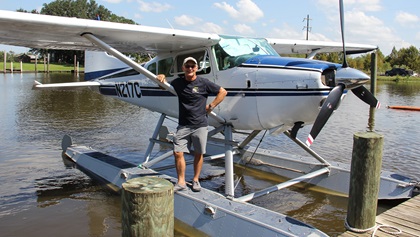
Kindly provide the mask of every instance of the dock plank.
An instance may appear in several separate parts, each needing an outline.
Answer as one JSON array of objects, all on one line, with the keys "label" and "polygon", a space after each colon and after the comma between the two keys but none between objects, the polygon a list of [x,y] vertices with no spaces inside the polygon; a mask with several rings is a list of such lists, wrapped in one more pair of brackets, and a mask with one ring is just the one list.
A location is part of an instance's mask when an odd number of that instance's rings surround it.
[{"label": "dock plank", "polygon": [[[420,237],[420,194],[415,197],[411,198],[404,202],[382,213],[376,217],[376,221],[378,224],[387,225],[397,228],[403,232],[397,236],[402,237]],[[364,233],[358,233],[350,231],[347,231],[338,236],[343,237],[366,237],[372,235],[372,230]],[[376,230],[375,236],[380,237],[389,237],[396,236],[391,234],[384,232],[380,230]],[[386,230],[394,231],[390,229]]]},{"label": "dock plank", "polygon": [[[419,236],[420,232],[419,230],[416,230],[416,227],[414,223],[407,222],[406,220],[395,218],[395,216],[383,215],[382,215],[376,219],[377,223],[382,224],[389,225],[395,227],[396,227],[404,233],[410,233],[414,235],[415,236]],[[417,231],[417,235],[416,233]]]}]

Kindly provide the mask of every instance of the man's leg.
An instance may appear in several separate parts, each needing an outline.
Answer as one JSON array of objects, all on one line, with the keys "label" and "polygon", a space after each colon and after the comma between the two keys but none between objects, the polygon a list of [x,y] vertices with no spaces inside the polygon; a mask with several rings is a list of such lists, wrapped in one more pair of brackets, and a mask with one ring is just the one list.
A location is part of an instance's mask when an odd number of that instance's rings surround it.
[{"label": "man's leg", "polygon": [[201,190],[201,186],[199,182],[199,177],[202,169],[203,163],[203,155],[206,151],[206,147],[208,130],[207,127],[202,127],[195,130],[192,136],[192,144],[193,142],[195,152],[194,157],[194,173],[192,190],[196,192],[198,192]]},{"label": "man's leg", "polygon": [[178,177],[178,184],[182,186],[185,186],[186,182],[185,181],[185,173],[186,165],[185,161],[184,154],[183,152],[174,152],[175,162],[176,169]]},{"label": "man's leg", "polygon": [[199,181],[199,177],[202,169],[203,161],[203,154],[197,153],[195,153],[194,160],[194,174],[193,181]]}]

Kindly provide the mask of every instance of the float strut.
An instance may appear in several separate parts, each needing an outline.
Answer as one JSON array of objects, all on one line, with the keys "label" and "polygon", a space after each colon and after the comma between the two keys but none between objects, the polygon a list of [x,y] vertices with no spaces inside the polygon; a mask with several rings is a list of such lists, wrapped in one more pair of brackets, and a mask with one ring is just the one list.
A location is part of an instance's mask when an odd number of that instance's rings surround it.
[{"label": "float strut", "polygon": [[230,142],[231,140],[232,142],[232,126],[226,123],[224,131],[225,139],[226,143],[225,144],[225,193],[228,198],[233,198],[234,196],[234,183],[233,156],[233,147]]}]

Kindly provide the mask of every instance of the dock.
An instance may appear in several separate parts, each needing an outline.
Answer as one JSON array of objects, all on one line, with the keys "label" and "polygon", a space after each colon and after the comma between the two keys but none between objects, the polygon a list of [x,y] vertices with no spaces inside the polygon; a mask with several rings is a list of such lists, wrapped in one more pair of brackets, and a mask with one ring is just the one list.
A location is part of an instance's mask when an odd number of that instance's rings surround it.
[{"label": "dock", "polygon": [[[376,217],[376,221],[378,225],[386,225],[394,227],[393,229],[387,228],[383,228],[387,231],[391,231],[394,232],[399,230],[403,233],[396,235],[384,232],[380,229],[376,231],[375,236],[382,237],[400,236],[401,237],[420,237],[420,195],[418,195],[382,213]],[[357,233],[350,231],[348,231],[338,236],[343,237],[363,237],[372,236],[373,230],[363,233]]]}]

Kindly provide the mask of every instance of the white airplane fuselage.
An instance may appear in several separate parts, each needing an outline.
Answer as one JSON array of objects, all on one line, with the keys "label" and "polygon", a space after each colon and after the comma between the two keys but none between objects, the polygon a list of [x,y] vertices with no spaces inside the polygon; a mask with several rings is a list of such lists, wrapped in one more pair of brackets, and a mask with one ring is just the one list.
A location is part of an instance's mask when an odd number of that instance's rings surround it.
[{"label": "white airplane fuselage", "polygon": [[[266,53],[268,45],[257,41],[251,53],[240,51],[244,49],[234,48],[227,57],[226,53],[220,54],[221,48],[227,51],[230,41],[226,41],[224,47],[211,47],[183,52],[159,55],[143,65],[147,69],[156,74],[166,73],[168,82],[183,74],[179,67],[184,58],[192,55],[197,58],[199,66],[198,75],[216,83],[227,90],[228,94],[223,102],[215,108],[214,112],[222,117],[236,129],[247,130],[261,130],[284,131],[291,128],[297,122],[301,122],[305,125],[313,123],[317,116],[324,100],[332,89],[331,85],[325,85],[326,78],[333,76],[340,65],[327,62],[305,59],[279,57],[278,55]],[[99,93],[117,98],[126,102],[177,118],[178,114],[178,101],[176,96],[167,91],[162,89],[154,82],[133,70],[117,59],[103,52],[86,52],[85,69],[85,76],[87,80],[93,79],[100,82]],[[209,119],[210,125],[216,126],[218,122]],[[208,98],[209,103],[213,100],[214,96]],[[238,55],[232,56],[233,52],[239,52]],[[227,58],[222,60],[221,55]],[[246,48],[251,48],[248,44]],[[259,54],[259,50],[264,52]]]}]

